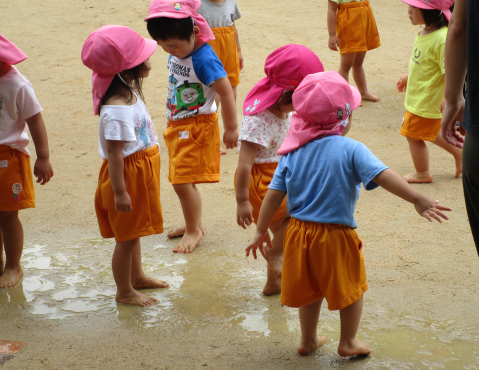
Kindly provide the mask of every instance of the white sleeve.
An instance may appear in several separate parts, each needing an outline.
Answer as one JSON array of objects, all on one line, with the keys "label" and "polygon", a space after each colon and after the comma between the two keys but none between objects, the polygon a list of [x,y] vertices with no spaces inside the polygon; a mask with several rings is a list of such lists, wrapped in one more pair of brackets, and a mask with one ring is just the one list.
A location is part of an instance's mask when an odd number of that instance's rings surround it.
[{"label": "white sleeve", "polygon": [[272,130],[271,125],[266,124],[261,118],[256,115],[251,115],[247,116],[244,116],[241,127],[240,135],[239,136],[239,140],[252,142],[260,145],[265,148],[269,148],[272,138]]},{"label": "white sleeve", "polygon": [[42,108],[39,103],[35,95],[32,85],[26,82],[18,91],[16,97],[16,103],[19,110],[23,118],[27,119],[32,117],[42,111]]},{"label": "white sleeve", "polygon": [[127,122],[121,120],[113,119],[101,119],[101,123],[104,129],[104,135],[106,140],[124,141],[131,142],[137,141],[134,128]]}]

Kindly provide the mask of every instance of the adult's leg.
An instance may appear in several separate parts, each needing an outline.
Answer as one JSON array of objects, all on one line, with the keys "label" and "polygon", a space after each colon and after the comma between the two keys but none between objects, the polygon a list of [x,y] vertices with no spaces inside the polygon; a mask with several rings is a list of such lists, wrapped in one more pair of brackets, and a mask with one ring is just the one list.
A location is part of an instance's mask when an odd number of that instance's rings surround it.
[{"label": "adult's leg", "polygon": [[301,342],[297,348],[298,354],[305,356],[315,351],[327,342],[325,336],[318,337],[317,333],[317,327],[319,319],[321,305],[324,298],[321,298],[316,301],[308,305],[299,308],[299,313],[301,329]]},{"label": "adult's leg", "polygon": [[11,211],[9,212],[0,212],[0,227],[3,237],[3,241],[5,252],[5,264],[3,273],[0,277],[0,288],[7,288],[15,286],[20,281],[23,276],[23,271],[20,262],[23,250],[24,239],[23,228],[18,216],[18,211]]},{"label": "adult's leg", "polygon": [[367,85],[366,77],[363,65],[364,59],[365,61],[366,52],[358,52],[354,60],[352,68],[353,72],[353,78],[361,95],[361,99],[375,102],[379,102],[381,98],[369,92]]},{"label": "adult's leg", "polygon": [[345,357],[359,355],[365,355],[370,354],[369,346],[356,338],[358,328],[362,313],[363,303],[363,296],[360,299],[344,309],[340,310],[341,330],[341,336],[338,349],[338,355]]},{"label": "adult's leg", "polygon": [[404,176],[405,180],[410,183],[428,183],[432,182],[433,178],[429,171],[429,154],[428,149],[426,143],[422,140],[412,139],[414,138],[407,138],[409,145],[410,151],[416,172]]},{"label": "adult's leg", "polygon": [[465,202],[470,226],[478,254],[479,256],[479,160],[479,135],[467,133],[463,149],[463,183]]}]

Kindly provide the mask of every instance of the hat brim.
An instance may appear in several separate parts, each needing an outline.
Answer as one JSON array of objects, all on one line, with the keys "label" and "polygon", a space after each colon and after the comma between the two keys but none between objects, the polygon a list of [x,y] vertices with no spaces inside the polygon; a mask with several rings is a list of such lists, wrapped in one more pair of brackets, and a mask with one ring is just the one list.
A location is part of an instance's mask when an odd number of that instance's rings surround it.
[{"label": "hat brim", "polygon": [[[244,102],[243,109],[243,114],[246,115],[256,114],[270,107],[280,98],[282,94],[285,89],[281,86],[275,84],[267,77],[265,77],[256,84],[253,88],[248,94]],[[256,105],[254,104],[257,99],[260,102]]]},{"label": "hat brim", "polygon": [[351,107],[352,111],[353,110],[357,108],[361,105],[361,101],[362,101],[361,95],[357,88],[354,88],[356,87],[350,85],[353,97],[353,103]]},{"label": "hat brim", "polygon": [[449,22],[452,14],[449,8],[444,9],[440,9],[435,7],[428,4],[423,3],[422,1],[416,0],[401,0],[408,5],[410,5],[417,8],[424,9],[432,10],[434,9],[442,11],[444,15],[448,21]]},{"label": "hat brim", "polygon": [[137,66],[141,64],[151,57],[151,56],[155,51],[158,45],[156,41],[149,39],[144,38],[145,42],[143,49],[140,53],[138,57],[130,64],[129,68],[132,68]]},{"label": "hat brim", "polygon": [[158,18],[162,17],[179,19],[188,18],[189,16],[184,13],[178,12],[171,12],[163,11],[161,12],[156,12],[148,15],[144,20],[145,22],[150,19],[154,18]]}]

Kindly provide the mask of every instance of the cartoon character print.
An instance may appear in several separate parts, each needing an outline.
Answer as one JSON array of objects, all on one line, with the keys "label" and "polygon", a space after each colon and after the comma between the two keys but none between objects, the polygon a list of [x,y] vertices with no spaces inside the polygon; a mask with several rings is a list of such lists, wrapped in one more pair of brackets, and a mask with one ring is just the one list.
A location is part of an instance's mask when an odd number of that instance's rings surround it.
[{"label": "cartoon character print", "polygon": [[175,119],[181,118],[185,118],[193,116],[198,114],[198,109],[205,105],[206,101],[202,84],[198,82],[190,83],[186,80],[185,80],[183,85],[178,86],[176,89],[176,105],[175,110],[171,110],[173,115]]},{"label": "cartoon character print", "polygon": [[169,110],[172,111],[176,110],[176,87],[179,81],[175,78],[173,74],[169,77],[168,91],[167,96],[167,101],[166,105]]},{"label": "cartoon character print", "polygon": [[[143,116],[140,122],[136,122],[135,132],[136,136],[140,138],[143,142],[143,147],[147,148],[151,147],[153,143],[157,141],[157,136],[153,125],[151,121],[144,116]],[[137,141],[137,146],[141,145]]]}]

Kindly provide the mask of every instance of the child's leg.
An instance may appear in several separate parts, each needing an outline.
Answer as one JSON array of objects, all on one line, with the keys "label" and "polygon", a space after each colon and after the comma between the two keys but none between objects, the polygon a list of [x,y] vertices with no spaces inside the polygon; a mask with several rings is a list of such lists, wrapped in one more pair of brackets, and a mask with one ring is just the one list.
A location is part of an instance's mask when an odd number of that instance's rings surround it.
[{"label": "child's leg", "polygon": [[405,180],[410,183],[428,183],[432,182],[433,178],[429,171],[429,156],[428,149],[424,141],[411,138],[407,138],[409,145],[410,151],[416,172],[404,176]]},{"label": "child's leg", "polygon": [[365,72],[363,67],[363,63],[367,52],[361,52],[356,55],[352,66],[353,72],[353,77],[358,89],[361,94],[361,99],[375,102],[379,102],[380,98],[376,95],[372,94],[368,91]]},{"label": "child's leg", "polygon": [[264,287],[263,292],[264,295],[269,296],[281,293],[281,279],[283,259],[283,244],[285,231],[289,223],[289,215],[285,215],[285,217],[276,221],[269,226],[273,234],[273,238],[272,242],[274,249],[265,248],[266,260],[268,262],[267,273],[267,281]]},{"label": "child's leg", "polygon": [[3,274],[4,268],[3,249],[4,251],[3,242],[3,237],[2,232],[0,227],[0,276]]},{"label": "child's leg", "polygon": [[173,185],[174,189],[178,196],[181,204],[183,213],[185,220],[185,225],[184,234],[180,242],[173,251],[179,253],[191,253],[203,237],[202,220],[202,205],[201,196],[197,188],[194,184],[191,183],[187,184],[177,184]]},{"label": "child's leg", "polygon": [[351,69],[354,63],[357,53],[347,53],[345,54],[341,54],[340,63],[340,67],[338,71],[338,72],[349,84],[349,72]]},{"label": "child's leg", "polygon": [[144,272],[142,267],[141,256],[141,243],[139,242],[135,244],[132,253],[131,281],[133,289],[146,289],[165,288],[169,286],[167,282],[147,276]]},{"label": "child's leg", "polygon": [[441,134],[441,132],[439,132],[436,138],[436,139],[433,143],[445,150],[452,155],[453,155],[454,159],[455,159],[456,171],[455,177],[457,178],[461,175],[462,171],[462,148],[458,148],[452,145],[451,145],[445,141]]},{"label": "child's leg", "polygon": [[22,255],[24,238],[22,225],[18,217],[18,211],[13,211],[9,212],[0,212],[0,228],[2,231],[4,245],[6,258],[5,261],[5,265],[3,273],[0,277],[0,288],[14,287],[20,281],[23,275],[23,271],[20,264],[21,257]]},{"label": "child's leg", "polygon": [[370,354],[370,349],[368,345],[361,341],[355,338],[358,329],[363,307],[363,296],[360,299],[344,309],[340,310],[341,330],[341,336],[338,349],[338,354],[341,356],[346,357],[358,355],[365,355]]},{"label": "child's leg", "polygon": [[299,307],[299,313],[302,337],[300,343],[297,349],[298,353],[303,356],[307,355],[315,351],[327,342],[325,336],[318,337],[317,333],[317,328],[320,312],[320,310],[323,298],[321,298],[307,306]]},{"label": "child's leg", "polygon": [[131,282],[132,278],[132,258],[133,250],[139,246],[140,242],[139,238],[124,242],[117,242],[116,245],[112,260],[112,267],[114,279],[117,286],[116,302],[121,303],[143,306],[147,306],[153,304],[157,300],[149,296],[139,292],[134,289]]}]

